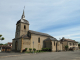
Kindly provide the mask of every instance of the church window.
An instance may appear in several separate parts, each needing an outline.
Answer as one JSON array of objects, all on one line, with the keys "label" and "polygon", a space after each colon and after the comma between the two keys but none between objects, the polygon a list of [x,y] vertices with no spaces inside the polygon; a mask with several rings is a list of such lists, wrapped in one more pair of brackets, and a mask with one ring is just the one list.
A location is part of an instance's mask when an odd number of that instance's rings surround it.
[{"label": "church window", "polygon": [[26,26],[24,24],[24,29],[26,29]]},{"label": "church window", "polygon": [[54,47],[55,45],[55,40],[54,42]]},{"label": "church window", "polygon": [[38,43],[40,43],[40,38],[38,38]]}]

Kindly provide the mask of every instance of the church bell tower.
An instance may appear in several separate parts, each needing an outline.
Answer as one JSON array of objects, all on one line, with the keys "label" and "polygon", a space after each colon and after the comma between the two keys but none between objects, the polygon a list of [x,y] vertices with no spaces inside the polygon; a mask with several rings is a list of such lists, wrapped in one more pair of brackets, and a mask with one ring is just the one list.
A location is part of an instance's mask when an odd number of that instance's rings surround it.
[{"label": "church bell tower", "polygon": [[29,29],[29,23],[25,18],[24,10],[23,9],[23,13],[20,20],[18,21],[16,25],[16,29],[15,38],[18,38],[22,36],[22,35],[26,35]]}]

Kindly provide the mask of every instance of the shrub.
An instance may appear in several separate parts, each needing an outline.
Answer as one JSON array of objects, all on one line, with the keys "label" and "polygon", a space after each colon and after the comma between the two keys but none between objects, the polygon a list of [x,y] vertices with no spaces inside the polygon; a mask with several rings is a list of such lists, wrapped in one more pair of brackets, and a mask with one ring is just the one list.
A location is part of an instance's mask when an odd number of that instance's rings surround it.
[{"label": "shrub", "polygon": [[42,48],[42,51],[51,51],[51,49],[49,48]]},{"label": "shrub", "polygon": [[29,49],[31,53],[32,48],[29,48]]},{"label": "shrub", "polygon": [[67,44],[65,47],[65,48],[67,52],[68,47]]},{"label": "shrub", "polygon": [[27,48],[24,49],[27,51]]},{"label": "shrub", "polygon": [[46,49],[48,52],[50,48],[46,48]]},{"label": "shrub", "polygon": [[38,51],[41,52],[41,50]]},{"label": "shrub", "polygon": [[42,48],[42,51],[46,51],[46,48]]},{"label": "shrub", "polygon": [[35,47],[34,49],[33,47],[34,53],[36,51]]}]

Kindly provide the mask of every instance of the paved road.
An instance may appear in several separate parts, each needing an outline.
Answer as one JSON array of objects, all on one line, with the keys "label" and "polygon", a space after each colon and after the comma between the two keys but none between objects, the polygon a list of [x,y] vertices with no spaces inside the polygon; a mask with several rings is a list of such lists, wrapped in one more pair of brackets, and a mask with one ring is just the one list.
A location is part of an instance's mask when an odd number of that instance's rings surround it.
[{"label": "paved road", "polygon": [[25,53],[21,53],[11,52],[0,52],[0,57],[3,56],[14,55],[18,55],[23,54]]},{"label": "paved road", "polygon": [[0,57],[0,60],[80,60],[80,51],[73,51],[75,52],[71,51],[73,52],[48,52],[44,53],[30,54],[25,53],[27,54],[18,54],[16,55],[15,53],[15,56],[10,56],[4,57],[6,56]]}]

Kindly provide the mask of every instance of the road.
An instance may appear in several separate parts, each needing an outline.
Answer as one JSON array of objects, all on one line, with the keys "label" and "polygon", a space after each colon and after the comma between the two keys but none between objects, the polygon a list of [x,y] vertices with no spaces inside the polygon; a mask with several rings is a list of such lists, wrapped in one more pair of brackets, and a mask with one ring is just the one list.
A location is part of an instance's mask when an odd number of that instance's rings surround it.
[{"label": "road", "polygon": [[[15,54],[9,53],[9,55],[5,56],[6,55],[1,56],[0,54],[0,60],[80,60],[80,51],[70,51],[66,52],[50,52],[38,53],[34,54],[22,53],[23,54],[17,53],[18,54],[14,53]],[[11,55],[10,56],[10,54],[11,54]]]}]

